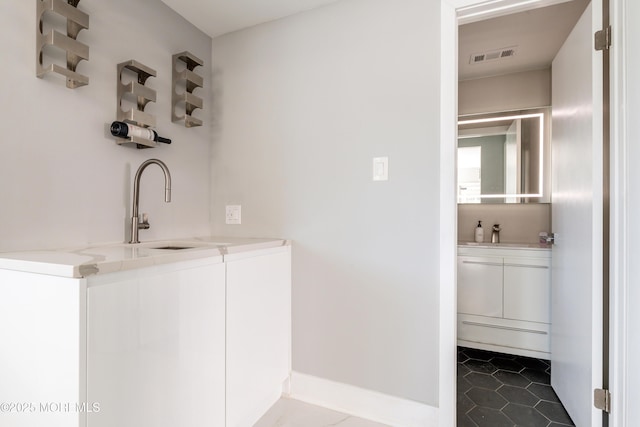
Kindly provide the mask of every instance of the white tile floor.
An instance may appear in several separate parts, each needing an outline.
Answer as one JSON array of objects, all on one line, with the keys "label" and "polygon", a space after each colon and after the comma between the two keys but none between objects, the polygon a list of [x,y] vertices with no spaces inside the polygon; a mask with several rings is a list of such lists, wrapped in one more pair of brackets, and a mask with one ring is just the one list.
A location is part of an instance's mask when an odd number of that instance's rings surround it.
[{"label": "white tile floor", "polygon": [[366,420],[328,409],[291,399],[281,398],[253,427],[365,427],[388,427],[386,425]]}]

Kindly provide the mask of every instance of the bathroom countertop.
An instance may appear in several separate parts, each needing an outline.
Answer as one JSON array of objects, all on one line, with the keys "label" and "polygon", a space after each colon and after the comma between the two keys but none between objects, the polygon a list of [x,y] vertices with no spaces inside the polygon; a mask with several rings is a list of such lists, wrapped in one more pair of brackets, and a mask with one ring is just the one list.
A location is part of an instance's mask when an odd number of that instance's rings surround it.
[{"label": "bathroom countertop", "polygon": [[485,242],[481,243],[471,242],[458,242],[458,247],[472,247],[489,248],[512,249],[542,250],[547,250],[551,249],[551,245],[546,243],[495,243]]},{"label": "bathroom countertop", "polygon": [[[207,236],[201,237],[142,242],[138,244],[118,243],[92,245],[83,247],[49,250],[40,250],[0,253],[0,269],[73,278],[81,278],[94,275],[134,269],[175,262],[218,257],[221,263],[226,255],[250,251],[290,245],[290,241],[282,239],[260,238],[246,238]],[[162,247],[187,247],[184,249],[162,249]]]}]

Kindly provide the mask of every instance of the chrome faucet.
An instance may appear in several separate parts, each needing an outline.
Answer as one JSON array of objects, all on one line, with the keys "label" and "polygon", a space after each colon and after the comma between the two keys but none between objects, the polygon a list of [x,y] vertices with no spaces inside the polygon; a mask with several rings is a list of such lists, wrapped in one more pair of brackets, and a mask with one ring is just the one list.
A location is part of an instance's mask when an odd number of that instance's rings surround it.
[{"label": "chrome faucet", "polygon": [[499,233],[501,230],[500,225],[498,224],[494,224],[492,228],[492,233],[491,242],[494,243],[500,243],[500,238]]},{"label": "chrome faucet", "polygon": [[139,204],[140,178],[145,168],[151,164],[156,164],[163,169],[165,180],[165,202],[169,203],[171,200],[171,176],[168,168],[165,163],[157,159],[149,159],[141,164],[137,171],[134,179],[133,202],[131,224],[131,239],[129,243],[139,243],[138,234],[139,229],[147,229],[150,227],[147,215],[143,213],[143,220],[140,222],[138,218]]}]

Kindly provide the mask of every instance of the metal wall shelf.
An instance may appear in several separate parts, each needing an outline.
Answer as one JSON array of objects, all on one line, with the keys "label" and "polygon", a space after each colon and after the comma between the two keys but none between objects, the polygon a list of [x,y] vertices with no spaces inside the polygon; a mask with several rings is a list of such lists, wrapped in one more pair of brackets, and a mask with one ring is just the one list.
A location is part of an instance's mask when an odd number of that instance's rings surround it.
[{"label": "metal wall shelf", "polygon": [[[193,111],[198,108],[203,109],[203,99],[193,94],[194,89],[203,87],[203,78],[194,72],[195,67],[203,65],[203,61],[189,52],[186,51],[173,55],[172,60],[172,122],[183,122],[185,127],[194,127],[203,125],[203,121],[192,116]],[[184,81],[185,88],[185,92],[181,94],[177,92],[177,87]],[[179,62],[186,64],[186,69],[178,71]],[[182,116],[175,113],[178,108],[183,109],[184,113]]]},{"label": "metal wall shelf", "polygon": [[[89,28],[89,15],[77,9],[79,0],[38,0],[37,4],[36,55],[36,75],[40,78],[51,72],[65,77],[67,87],[76,88],[86,85],[90,82],[88,77],[75,71],[80,61],[89,59],[89,46],[75,40],[81,30]],[[65,35],[53,29],[46,34],[43,33],[43,20],[46,12],[53,12],[67,19],[67,34]],[[47,46],[53,46],[66,52],[66,68],[54,63],[44,66],[44,50]]]}]

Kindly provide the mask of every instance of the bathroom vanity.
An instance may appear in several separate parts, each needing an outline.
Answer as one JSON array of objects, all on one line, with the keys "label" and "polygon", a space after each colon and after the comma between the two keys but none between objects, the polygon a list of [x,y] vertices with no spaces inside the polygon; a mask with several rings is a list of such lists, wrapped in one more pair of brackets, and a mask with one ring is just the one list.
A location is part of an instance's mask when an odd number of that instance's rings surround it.
[{"label": "bathroom vanity", "polygon": [[112,426],[252,426],[280,396],[290,374],[291,300],[291,249],[289,241],[274,239],[256,239],[203,238],[172,241],[107,245],[68,250],[0,254],[0,288],[6,297],[0,300],[0,325],[3,347],[0,377],[13,388],[0,388],[0,401],[16,403],[12,410],[3,412],[3,419],[15,427],[40,425],[93,427]]},{"label": "bathroom vanity", "polygon": [[458,279],[458,345],[492,351],[548,359],[550,358],[550,340],[551,250],[546,245],[510,244],[478,244],[471,243],[458,245],[457,269]]}]

